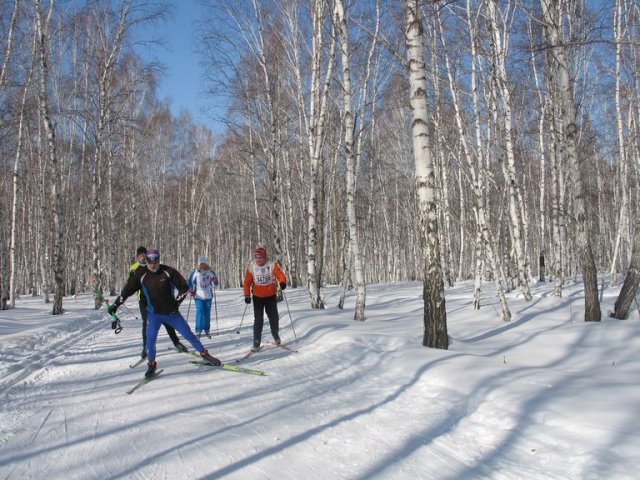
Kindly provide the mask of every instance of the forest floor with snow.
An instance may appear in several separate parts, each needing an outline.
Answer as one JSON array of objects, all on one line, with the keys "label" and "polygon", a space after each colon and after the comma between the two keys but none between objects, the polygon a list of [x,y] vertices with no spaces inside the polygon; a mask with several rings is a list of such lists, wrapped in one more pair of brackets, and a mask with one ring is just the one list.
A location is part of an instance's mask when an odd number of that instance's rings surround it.
[{"label": "forest floor with snow", "polygon": [[[268,349],[236,364],[252,344],[252,312],[249,306],[239,335],[237,331],[244,311],[240,289],[217,291],[218,323],[212,310],[212,338],[202,340],[211,353],[227,363],[265,371],[263,377],[192,365],[190,356],[169,350],[170,340],[162,329],[158,341],[158,367],[163,373],[131,395],[124,393],[142,378],[146,364],[129,368],[141,353],[141,323],[135,299],[130,299],[121,334],[114,335],[104,310],[95,311],[90,293],[64,299],[65,314],[53,317],[41,298],[22,297],[14,309],[0,312],[0,479],[302,479],[456,479],[637,479],[640,461],[640,317],[637,304],[626,322],[608,318],[620,288],[605,286],[602,297],[603,322],[585,324],[582,284],[571,279],[565,285],[563,298],[553,297],[553,283],[532,284],[533,301],[526,303],[516,291],[508,295],[513,318],[508,324],[499,319],[499,306],[491,285],[486,286],[481,310],[472,310],[472,283],[466,281],[446,290],[449,350],[423,348],[422,284],[367,285],[366,322],[352,321],[354,296],[348,298],[344,310],[337,309],[338,287],[325,288],[326,310],[312,310],[306,289],[287,289],[287,303],[280,303],[281,337],[296,353],[272,346],[267,324],[262,339]],[[193,328],[194,307],[185,302],[181,310]]]}]

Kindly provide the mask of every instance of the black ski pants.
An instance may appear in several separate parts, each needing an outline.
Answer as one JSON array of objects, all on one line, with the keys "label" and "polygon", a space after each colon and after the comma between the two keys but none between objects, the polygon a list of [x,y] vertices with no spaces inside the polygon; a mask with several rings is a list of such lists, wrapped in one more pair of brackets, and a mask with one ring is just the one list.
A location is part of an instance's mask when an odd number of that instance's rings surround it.
[{"label": "black ski pants", "polygon": [[253,296],[254,321],[253,332],[253,338],[254,344],[260,345],[261,341],[264,320],[264,313],[266,312],[269,322],[271,333],[274,339],[275,340],[279,339],[279,315],[277,305],[277,299],[275,295],[262,298]]}]

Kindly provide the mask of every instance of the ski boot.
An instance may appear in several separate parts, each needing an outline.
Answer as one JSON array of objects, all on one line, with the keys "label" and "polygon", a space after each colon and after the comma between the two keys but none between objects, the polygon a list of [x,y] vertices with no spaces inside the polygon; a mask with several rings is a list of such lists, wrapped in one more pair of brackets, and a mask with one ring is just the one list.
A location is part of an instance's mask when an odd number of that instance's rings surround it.
[{"label": "ski boot", "polygon": [[152,378],[155,374],[157,366],[157,362],[155,361],[149,361],[148,364],[148,368],[145,374],[146,379],[147,378]]},{"label": "ski boot", "polygon": [[203,350],[205,351],[200,352],[200,354],[203,359],[204,360],[210,364],[214,366],[221,366],[222,362],[218,359],[210,355],[207,350]]},{"label": "ski boot", "polygon": [[179,352],[185,353],[189,351],[188,350],[181,342],[178,341],[174,343],[174,348]]}]

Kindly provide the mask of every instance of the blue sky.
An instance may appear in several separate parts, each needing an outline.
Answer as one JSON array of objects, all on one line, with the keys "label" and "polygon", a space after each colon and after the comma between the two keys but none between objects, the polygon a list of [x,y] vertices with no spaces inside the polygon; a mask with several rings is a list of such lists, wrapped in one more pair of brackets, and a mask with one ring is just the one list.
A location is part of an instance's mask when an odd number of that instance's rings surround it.
[{"label": "blue sky", "polygon": [[221,129],[220,125],[206,116],[201,110],[202,105],[206,103],[207,99],[202,93],[203,87],[201,83],[201,70],[198,64],[199,58],[195,51],[194,40],[194,22],[202,17],[202,7],[194,0],[169,0],[173,10],[165,22],[159,23],[142,34],[148,39],[152,37],[162,41],[163,45],[144,46],[137,51],[149,60],[157,60],[165,66],[165,76],[160,79],[158,89],[158,98],[169,102],[173,113],[177,116],[183,108],[189,110],[195,121],[202,123],[217,131]]}]

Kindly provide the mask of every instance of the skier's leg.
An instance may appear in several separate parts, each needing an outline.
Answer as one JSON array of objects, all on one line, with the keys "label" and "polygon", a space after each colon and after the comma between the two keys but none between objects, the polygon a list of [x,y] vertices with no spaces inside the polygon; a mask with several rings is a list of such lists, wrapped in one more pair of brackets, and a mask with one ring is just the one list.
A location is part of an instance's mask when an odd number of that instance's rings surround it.
[{"label": "skier's leg", "polygon": [[196,314],[195,315],[195,330],[196,334],[200,335],[203,329],[202,312],[202,304],[203,300],[201,299],[195,299]]},{"label": "skier's leg", "polygon": [[170,325],[166,323],[163,323],[164,326],[170,338],[175,346],[178,342],[179,344],[179,339],[176,333],[176,330]]},{"label": "skier's leg", "polygon": [[151,312],[148,314],[147,323],[146,337],[147,341],[147,353],[149,361],[155,361],[156,353],[156,342],[159,329],[162,323],[162,319],[160,315]]},{"label": "skier's leg", "polygon": [[203,310],[202,315],[202,323],[203,329],[208,336],[210,329],[210,316],[212,300],[208,299],[209,300],[203,300],[202,309]]},{"label": "skier's leg", "polygon": [[139,302],[139,307],[142,319],[142,341],[143,345],[142,349],[143,353],[143,357],[147,355],[146,347],[147,345],[147,339],[146,335],[147,325],[147,316],[148,314],[146,306],[146,302],[141,299]]},{"label": "skier's leg", "polygon": [[254,319],[253,334],[253,347],[259,347],[261,340],[262,333],[264,320],[264,303],[263,299],[254,296],[253,299]]},{"label": "skier's leg", "polygon": [[279,333],[279,315],[277,305],[277,297],[273,296],[265,299],[265,310],[267,314],[269,321],[271,333],[273,338],[276,342],[280,340]]},{"label": "skier's leg", "polygon": [[165,323],[167,323],[177,330],[182,336],[184,338],[191,343],[191,344],[196,351],[201,352],[205,350],[204,346],[202,344],[195,334],[191,330],[189,326],[183,316],[179,312],[169,315],[165,315],[163,319]]}]

